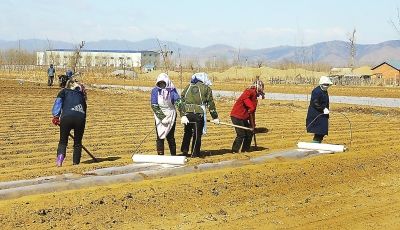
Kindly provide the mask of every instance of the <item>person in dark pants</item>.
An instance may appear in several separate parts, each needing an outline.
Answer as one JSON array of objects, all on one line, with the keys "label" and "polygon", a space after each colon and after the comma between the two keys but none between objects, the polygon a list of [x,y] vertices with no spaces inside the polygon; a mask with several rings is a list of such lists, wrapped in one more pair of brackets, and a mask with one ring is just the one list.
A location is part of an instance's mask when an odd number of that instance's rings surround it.
[{"label": "person in dark pants", "polygon": [[151,107],[154,113],[155,122],[157,139],[156,140],[156,146],[158,155],[164,155],[164,139],[167,139],[171,155],[176,155],[176,144],[174,135],[175,131],[176,121],[176,111],[175,107],[176,105],[179,109],[182,105],[180,97],[176,89],[166,73],[161,73],[157,78],[156,85],[151,92]]},{"label": "person in dark pants", "polygon": [[181,146],[181,150],[184,155],[188,155],[191,138],[192,140],[192,149],[191,147],[192,157],[200,157],[201,143],[202,134],[206,134],[206,121],[207,123],[206,114],[206,110],[208,109],[213,119],[212,122],[219,125],[218,115],[213,98],[212,91],[210,87],[211,83],[206,73],[201,72],[193,75],[190,84],[186,86],[181,95],[184,106],[182,106],[183,112],[182,110],[181,124],[185,124],[183,140]]},{"label": "person in dark pants", "polygon": [[50,66],[47,71],[48,79],[48,86],[52,86],[53,85],[53,81],[55,76],[56,71],[53,65],[54,64],[50,64]]},{"label": "person in dark pants", "polygon": [[[248,89],[246,89],[236,101],[232,109],[230,114],[231,118],[233,124],[246,127],[248,128],[252,127],[251,123],[255,124],[255,114],[256,109],[257,105],[257,100],[258,96],[264,97],[264,83],[260,80],[257,79]],[[232,145],[232,153],[238,153],[241,147],[241,152],[249,152],[250,150],[253,133],[251,130],[248,130],[239,128],[235,128],[236,133],[236,137]],[[251,119],[254,119],[252,122]]]},{"label": "person in dark pants", "polygon": [[86,103],[87,98],[85,89],[83,85],[78,83],[72,78],[66,83],[66,87],[61,90],[58,94],[53,106],[52,111],[53,118],[52,123],[60,126],[60,138],[57,151],[57,155],[56,166],[61,167],[65,158],[69,134],[72,129],[74,130],[73,161],[73,164],[76,165],[80,163],[82,148],[82,140],[85,128],[87,104]]},{"label": "person in dark pants", "polygon": [[325,135],[328,135],[329,119],[329,101],[328,88],[333,84],[329,77],[325,76],[321,76],[319,82],[319,86],[313,89],[312,94],[311,92],[311,97],[306,120],[306,128],[308,133],[314,133],[313,143],[321,143]]}]

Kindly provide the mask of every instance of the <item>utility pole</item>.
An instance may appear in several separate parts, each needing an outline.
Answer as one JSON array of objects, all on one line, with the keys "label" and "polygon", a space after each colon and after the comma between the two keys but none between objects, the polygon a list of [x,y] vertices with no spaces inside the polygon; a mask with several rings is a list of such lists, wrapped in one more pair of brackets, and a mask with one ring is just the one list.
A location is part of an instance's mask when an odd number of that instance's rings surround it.
[{"label": "utility pole", "polygon": [[178,48],[178,54],[179,62],[180,76],[180,86],[181,92],[183,91],[182,84],[183,79],[182,78],[182,66],[181,59],[180,48]]},{"label": "utility pole", "polygon": [[216,69],[216,57],[214,54],[213,59],[213,66],[215,72]]}]

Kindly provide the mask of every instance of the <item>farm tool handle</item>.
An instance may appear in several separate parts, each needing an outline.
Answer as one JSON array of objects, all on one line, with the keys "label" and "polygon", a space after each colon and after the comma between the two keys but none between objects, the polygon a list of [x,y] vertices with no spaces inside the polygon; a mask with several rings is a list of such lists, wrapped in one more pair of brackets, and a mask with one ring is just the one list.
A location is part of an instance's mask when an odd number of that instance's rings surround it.
[{"label": "farm tool handle", "polygon": [[[98,162],[98,159],[92,155],[88,149],[86,147],[82,145],[82,147],[89,156],[96,162]],[[70,136],[73,140],[74,138],[74,136],[70,133],[69,134],[69,138]]]},{"label": "farm tool handle", "polygon": [[[342,115],[347,120],[349,125],[350,139],[349,147],[351,147],[352,143],[352,126],[351,122],[347,116],[343,113],[338,111],[334,111],[334,113],[338,113]],[[323,113],[320,114],[313,119],[307,127],[306,125],[306,131],[312,123],[318,118],[323,115],[325,114]],[[302,134],[301,133],[298,137],[296,142],[298,142]],[[332,113],[331,111],[330,113]]]},{"label": "farm tool handle", "polygon": [[[233,124],[224,122],[221,122],[220,120],[219,124],[225,125],[238,128],[252,131],[254,130],[251,128],[246,127]],[[215,123],[213,121],[208,120],[206,121],[211,122]]]},{"label": "farm tool handle", "polygon": [[252,113],[248,114],[250,115],[250,122],[253,132],[254,143],[256,148],[257,148],[256,133],[254,130],[255,130],[255,120],[254,113]]},{"label": "farm tool handle", "polygon": [[136,148],[133,152],[131,158],[135,155],[133,154],[139,153],[137,152],[138,150],[150,134],[151,133],[155,130],[157,125],[160,123],[161,123],[161,121],[155,125],[146,135],[144,138]]}]

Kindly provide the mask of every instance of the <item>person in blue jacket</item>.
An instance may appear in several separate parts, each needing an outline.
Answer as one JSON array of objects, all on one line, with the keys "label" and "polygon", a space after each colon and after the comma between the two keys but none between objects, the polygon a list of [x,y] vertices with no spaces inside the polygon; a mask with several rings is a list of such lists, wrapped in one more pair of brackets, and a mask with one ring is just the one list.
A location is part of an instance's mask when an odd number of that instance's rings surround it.
[{"label": "person in blue jacket", "polygon": [[56,71],[53,65],[54,64],[50,64],[50,66],[47,71],[48,77],[48,86],[52,86],[53,85],[53,81],[55,76]]},{"label": "person in blue jacket", "polygon": [[68,142],[68,137],[71,130],[74,129],[73,161],[73,164],[76,165],[80,163],[82,148],[82,140],[85,127],[87,106],[86,102],[87,98],[85,88],[82,84],[80,84],[73,78],[72,78],[66,82],[66,87],[62,89],[58,94],[53,106],[52,111],[53,118],[52,123],[60,126],[60,138],[57,151],[57,155],[56,166],[61,167],[66,155],[66,150]]},{"label": "person in blue jacket", "polygon": [[319,82],[319,86],[313,89],[311,95],[310,104],[308,110],[306,121],[306,127],[308,133],[314,133],[313,143],[321,143],[325,135],[328,135],[328,130],[329,126],[328,122],[329,118],[329,101],[328,88],[333,84],[329,77],[325,76],[321,76]]}]

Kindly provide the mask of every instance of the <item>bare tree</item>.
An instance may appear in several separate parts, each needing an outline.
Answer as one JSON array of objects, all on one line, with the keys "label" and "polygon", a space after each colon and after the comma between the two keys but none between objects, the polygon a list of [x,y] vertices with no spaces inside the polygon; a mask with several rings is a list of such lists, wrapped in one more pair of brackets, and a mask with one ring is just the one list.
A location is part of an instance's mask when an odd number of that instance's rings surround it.
[{"label": "bare tree", "polygon": [[48,47],[48,51],[49,49],[50,55],[49,60],[50,64],[54,64],[55,62],[55,58],[53,52],[53,48],[51,43],[49,39],[47,39]]},{"label": "bare tree", "polygon": [[356,30],[355,27],[352,33],[349,37],[350,47],[350,66],[353,70],[354,66],[354,62],[356,53],[355,40],[355,36]]},{"label": "bare tree", "polygon": [[168,73],[169,68],[171,63],[171,60],[169,58],[170,55],[172,55],[173,51],[169,50],[167,50],[167,46],[165,44],[164,46],[164,50],[161,46],[161,44],[159,40],[157,38],[158,46],[159,44],[160,51],[159,51],[162,56],[163,60],[163,67],[165,72]]},{"label": "bare tree", "polygon": [[261,68],[263,64],[263,60],[262,59],[258,59],[256,62],[257,67],[260,68]]},{"label": "bare tree", "polygon": [[74,73],[76,72],[77,68],[77,67],[80,62],[81,54],[80,56],[81,50],[84,46],[85,45],[85,41],[81,41],[81,42],[76,48],[74,53],[72,57],[72,68]]},{"label": "bare tree", "polygon": [[86,55],[84,60],[86,68],[87,67],[92,67],[92,63],[93,57],[92,55]]},{"label": "bare tree", "polygon": [[397,8],[397,17],[395,19],[391,19],[390,22],[393,27],[398,34],[400,35],[400,10],[398,6]]}]

